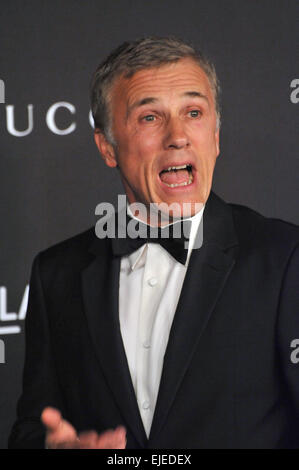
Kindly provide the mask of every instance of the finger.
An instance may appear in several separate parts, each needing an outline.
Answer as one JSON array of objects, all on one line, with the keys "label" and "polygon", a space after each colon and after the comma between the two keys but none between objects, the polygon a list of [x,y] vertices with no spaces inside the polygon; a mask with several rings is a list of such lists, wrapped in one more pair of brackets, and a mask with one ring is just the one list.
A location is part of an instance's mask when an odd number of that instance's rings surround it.
[{"label": "finger", "polygon": [[41,420],[46,427],[47,427],[49,431],[56,431],[59,427],[61,424],[62,418],[61,414],[57,409],[49,407],[48,407],[43,410],[41,417]]},{"label": "finger", "polygon": [[98,434],[94,431],[87,431],[89,432],[84,432],[79,434],[78,440],[78,444],[80,449],[93,449],[97,448],[97,446]]},{"label": "finger", "polygon": [[108,449],[118,449],[125,448],[126,444],[126,432],[125,428],[119,426],[116,430],[112,431],[107,431],[101,434],[98,438],[97,444],[97,448]]},{"label": "finger", "polygon": [[41,419],[47,430],[46,435],[46,439],[45,443],[48,448],[76,448],[78,439],[76,431],[70,423],[63,419],[61,413],[57,410],[53,408],[48,407],[43,410],[41,417]]},{"label": "finger", "polygon": [[48,448],[53,449],[81,449],[80,444],[78,439],[70,441],[62,441],[55,444],[57,445]]},{"label": "finger", "polygon": [[75,432],[56,432],[52,433],[48,433],[46,437],[46,447],[49,448],[53,449],[60,448],[79,448],[79,440]]},{"label": "finger", "polygon": [[126,447],[126,429],[122,426],[118,426],[120,427],[117,427],[114,433],[115,443],[115,448],[121,449]]}]

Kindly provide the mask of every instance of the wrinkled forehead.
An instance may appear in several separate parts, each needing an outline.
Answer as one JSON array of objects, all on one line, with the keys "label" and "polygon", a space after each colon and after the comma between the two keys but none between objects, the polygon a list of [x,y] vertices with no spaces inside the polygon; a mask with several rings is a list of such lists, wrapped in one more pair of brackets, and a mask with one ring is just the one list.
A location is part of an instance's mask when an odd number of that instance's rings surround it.
[{"label": "wrinkled forehead", "polygon": [[139,70],[129,76],[125,73],[115,78],[111,86],[110,97],[114,104],[124,100],[127,106],[131,106],[134,101],[149,98],[163,99],[163,97],[176,96],[180,96],[187,92],[207,96],[209,101],[214,102],[214,94],[209,79],[204,71],[195,60],[188,58],[171,63],[163,64],[156,67],[150,67]]}]

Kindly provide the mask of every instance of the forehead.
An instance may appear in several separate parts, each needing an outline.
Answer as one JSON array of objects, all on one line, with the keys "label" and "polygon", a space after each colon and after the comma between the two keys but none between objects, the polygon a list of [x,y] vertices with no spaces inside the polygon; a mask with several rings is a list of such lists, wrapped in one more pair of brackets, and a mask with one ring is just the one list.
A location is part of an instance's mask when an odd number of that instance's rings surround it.
[{"label": "forehead", "polygon": [[180,96],[187,92],[198,92],[207,96],[209,100],[213,100],[213,96],[210,84],[206,74],[198,64],[190,58],[182,59],[175,63],[167,64],[152,68],[147,68],[139,71],[129,78],[122,76],[117,78],[112,89],[112,101],[119,103],[121,99],[128,107],[136,100],[148,97],[154,97],[158,99],[162,99],[166,97]]}]

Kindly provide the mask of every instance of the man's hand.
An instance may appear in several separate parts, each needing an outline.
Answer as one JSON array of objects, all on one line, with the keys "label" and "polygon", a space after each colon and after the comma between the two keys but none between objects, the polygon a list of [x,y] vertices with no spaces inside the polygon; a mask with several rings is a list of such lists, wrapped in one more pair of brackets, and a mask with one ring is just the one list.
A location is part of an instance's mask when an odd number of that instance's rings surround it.
[{"label": "man's hand", "polygon": [[113,430],[108,430],[101,434],[100,435],[94,431],[90,431],[78,434],[72,425],[61,417],[61,413],[56,409],[48,407],[43,410],[41,417],[42,422],[46,428],[46,440],[45,444],[48,449],[124,449],[126,446],[126,431],[124,427],[120,426]]}]

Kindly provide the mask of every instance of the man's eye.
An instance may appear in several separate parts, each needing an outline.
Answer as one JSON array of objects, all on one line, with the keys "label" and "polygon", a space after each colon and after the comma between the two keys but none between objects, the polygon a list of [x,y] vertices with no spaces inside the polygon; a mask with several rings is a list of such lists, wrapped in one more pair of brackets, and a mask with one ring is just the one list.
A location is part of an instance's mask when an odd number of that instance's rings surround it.
[{"label": "man's eye", "polygon": [[189,112],[190,117],[195,118],[199,117],[201,114],[202,113],[198,110],[193,110]]},{"label": "man's eye", "polygon": [[153,115],[147,115],[142,118],[142,119],[148,122],[154,121],[155,120],[155,116]]}]

